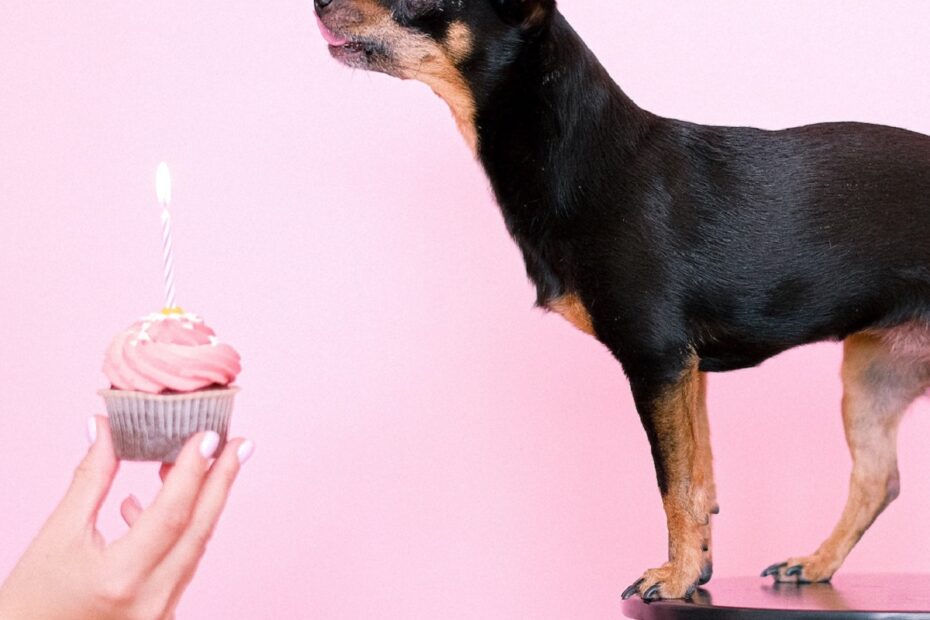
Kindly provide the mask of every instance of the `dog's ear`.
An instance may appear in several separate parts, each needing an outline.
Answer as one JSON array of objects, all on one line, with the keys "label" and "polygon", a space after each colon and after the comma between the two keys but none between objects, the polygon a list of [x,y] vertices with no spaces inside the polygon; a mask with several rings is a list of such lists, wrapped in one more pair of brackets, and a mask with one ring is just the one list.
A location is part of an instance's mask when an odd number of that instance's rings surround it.
[{"label": "dog's ear", "polygon": [[526,30],[535,30],[546,24],[555,10],[556,0],[492,0],[502,18],[508,23],[515,26],[519,26]]}]

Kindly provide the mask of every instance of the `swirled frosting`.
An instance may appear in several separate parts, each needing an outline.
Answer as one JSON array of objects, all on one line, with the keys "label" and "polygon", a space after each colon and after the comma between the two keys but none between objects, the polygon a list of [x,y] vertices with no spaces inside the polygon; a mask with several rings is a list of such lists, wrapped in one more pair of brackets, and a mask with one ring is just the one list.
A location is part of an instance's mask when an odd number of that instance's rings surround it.
[{"label": "swirled frosting", "polygon": [[115,389],[140,391],[155,394],[165,392],[190,392],[214,385],[226,386],[232,383],[241,370],[239,354],[230,345],[219,342],[214,333],[199,317],[189,313],[172,312],[151,314],[144,317],[116,336],[106,352],[103,371]]}]

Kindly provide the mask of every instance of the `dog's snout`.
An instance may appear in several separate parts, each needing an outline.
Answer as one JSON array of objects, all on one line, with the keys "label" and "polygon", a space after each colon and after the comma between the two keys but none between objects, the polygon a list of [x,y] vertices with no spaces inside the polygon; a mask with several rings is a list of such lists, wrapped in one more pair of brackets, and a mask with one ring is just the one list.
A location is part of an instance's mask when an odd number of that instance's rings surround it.
[{"label": "dog's snout", "polygon": [[315,7],[318,13],[321,13],[328,7],[332,4],[332,0],[314,0]]}]

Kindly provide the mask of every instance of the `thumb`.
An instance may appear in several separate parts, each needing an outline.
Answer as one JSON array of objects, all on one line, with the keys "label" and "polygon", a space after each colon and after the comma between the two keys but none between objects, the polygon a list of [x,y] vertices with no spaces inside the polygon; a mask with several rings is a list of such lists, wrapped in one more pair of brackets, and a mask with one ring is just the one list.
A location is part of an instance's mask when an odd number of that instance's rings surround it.
[{"label": "thumb", "polygon": [[108,419],[102,416],[95,416],[88,419],[87,434],[91,444],[86,455],[76,469],[70,486],[56,511],[73,523],[79,523],[82,527],[87,525],[94,526],[99,509],[107,495],[118,468],[118,461],[113,448]]}]

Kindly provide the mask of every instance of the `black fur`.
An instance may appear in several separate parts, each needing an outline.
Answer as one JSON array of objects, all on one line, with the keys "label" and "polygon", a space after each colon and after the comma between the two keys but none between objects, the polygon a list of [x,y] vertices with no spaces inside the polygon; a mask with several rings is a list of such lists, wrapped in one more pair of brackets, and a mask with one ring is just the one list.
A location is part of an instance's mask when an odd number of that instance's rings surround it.
[{"label": "black fur", "polygon": [[693,349],[705,371],[750,367],[788,348],[824,339],[839,339],[866,328],[930,319],[930,137],[899,129],[855,123],[824,124],[774,132],[748,128],[708,127],[654,116],[637,108],[612,81],[560,15],[556,14],[547,32],[526,43],[478,112],[480,157],[490,177],[509,229],[523,251],[541,306],[569,290],[580,294],[594,321],[598,337],[630,368],[673,364]]}]

